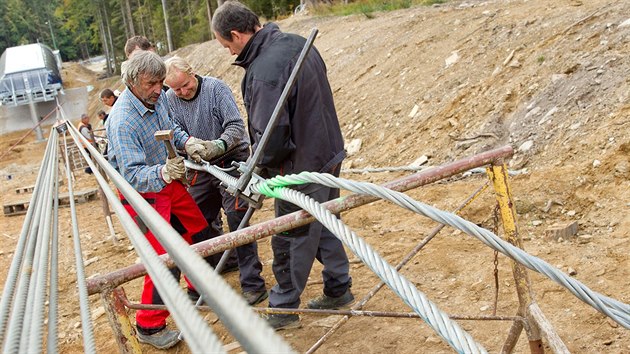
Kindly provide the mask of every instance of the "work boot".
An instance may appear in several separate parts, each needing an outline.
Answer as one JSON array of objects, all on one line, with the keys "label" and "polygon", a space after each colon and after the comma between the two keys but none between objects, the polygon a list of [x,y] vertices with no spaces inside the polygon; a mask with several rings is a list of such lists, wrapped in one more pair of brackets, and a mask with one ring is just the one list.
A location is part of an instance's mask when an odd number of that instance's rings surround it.
[{"label": "work boot", "polygon": [[267,323],[275,330],[296,329],[301,327],[300,319],[297,314],[270,314],[266,316]]},{"label": "work boot", "polygon": [[170,330],[166,328],[158,332],[150,335],[142,334],[139,330],[137,334],[139,343],[144,343],[149,344],[153,346],[158,349],[164,350],[170,348],[174,346],[180,341],[178,337],[179,337],[180,332],[176,330]]},{"label": "work boot", "polygon": [[349,288],[344,294],[338,297],[331,297],[324,294],[317,298],[309,301],[306,308],[313,309],[334,309],[347,308],[350,304],[354,302],[354,297]]},{"label": "work boot", "polygon": [[262,302],[263,301],[268,298],[268,293],[265,289],[261,291],[246,291],[242,293],[243,297],[245,298],[248,303],[248,304],[252,306]]}]

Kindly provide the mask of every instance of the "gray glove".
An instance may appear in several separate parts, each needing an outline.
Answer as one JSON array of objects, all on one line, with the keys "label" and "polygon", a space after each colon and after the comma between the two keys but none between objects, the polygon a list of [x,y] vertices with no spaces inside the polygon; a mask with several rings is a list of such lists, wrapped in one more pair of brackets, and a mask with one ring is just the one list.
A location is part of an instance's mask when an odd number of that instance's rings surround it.
[{"label": "gray glove", "polygon": [[202,140],[194,137],[190,137],[187,141],[185,145],[185,150],[191,159],[198,163],[200,163],[202,159],[208,161],[209,161],[225,153],[225,148],[224,142],[219,139],[214,140],[210,141]]},{"label": "gray glove", "polygon": [[169,184],[175,180],[182,179],[185,175],[185,171],[186,171],[184,163],[184,159],[182,156],[178,156],[174,158],[168,158],[166,164],[162,167],[161,171],[162,177],[167,184]]}]

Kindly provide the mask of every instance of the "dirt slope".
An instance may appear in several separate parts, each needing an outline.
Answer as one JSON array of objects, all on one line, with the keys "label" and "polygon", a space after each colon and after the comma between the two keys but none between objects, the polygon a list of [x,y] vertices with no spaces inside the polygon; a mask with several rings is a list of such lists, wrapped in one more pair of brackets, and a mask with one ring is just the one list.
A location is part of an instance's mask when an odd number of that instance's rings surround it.
[{"label": "dirt slope", "polygon": [[[363,168],[407,165],[424,155],[430,165],[437,165],[510,143],[517,152],[508,167],[520,173],[511,180],[525,250],[579,279],[592,289],[630,304],[630,84],[630,3],[626,1],[535,0],[493,1],[455,1],[444,5],[373,14],[373,19],[362,15],[339,18],[301,15],[279,22],[281,30],[307,35],[314,26],[320,32],[315,44],[326,61],[347,146],[361,146],[348,159],[344,167]],[[490,315],[494,304],[493,252],[472,237],[446,228],[401,272],[444,310],[451,314]],[[555,283],[531,271],[532,288],[543,311],[572,352],[630,353],[630,332],[589,307]],[[407,319],[354,318],[319,350],[326,353],[439,353],[451,351],[423,321]],[[394,265],[436,226],[425,218],[398,210],[390,204],[379,202],[342,214],[347,224]],[[101,216],[99,201],[79,206],[81,234],[87,239],[83,258],[100,258],[87,268],[87,274],[104,273],[136,262],[127,240],[115,248],[104,239],[108,232]],[[200,74],[216,76],[229,83],[240,103],[239,85],[243,70],[230,64],[234,59],[214,41],[179,49],[176,54],[186,57]],[[44,145],[28,142],[18,147],[21,151],[0,162],[3,204],[14,199],[13,188],[34,183],[35,173]],[[413,198],[446,210],[453,210],[475,189],[486,181],[483,175],[468,176],[410,191]],[[499,351],[511,325],[506,322],[460,321],[462,327],[491,352]],[[330,321],[304,315],[302,329],[280,332],[298,351],[304,352],[324,333]],[[509,259],[498,256],[499,292],[497,314],[509,316],[516,312],[517,302]],[[60,317],[61,352],[81,352],[76,302],[65,304]],[[462,212],[463,217],[492,230],[493,195],[487,192]],[[7,269],[21,224],[21,217],[0,217],[4,237],[0,252],[0,265]],[[378,281],[370,270],[355,259],[351,267],[356,297],[361,299]],[[365,307],[370,310],[411,311],[389,289],[382,289]],[[545,230],[556,223],[578,221],[578,237],[556,241],[545,238]],[[105,315],[96,318],[97,348],[105,353],[116,349]],[[347,174],[343,177],[380,183],[402,176],[402,172],[371,174]],[[274,285],[268,239],[259,242],[268,286]],[[315,267],[303,300],[318,295],[321,290],[319,267]],[[75,282],[69,276],[62,281],[62,291],[70,298],[76,297]],[[141,282],[136,280],[125,287],[130,298],[138,300]],[[72,270],[71,238],[62,238],[68,246],[61,260]],[[62,231],[70,236],[69,213],[64,209]],[[255,217],[258,221],[270,218],[269,202]],[[117,83],[111,80],[96,82],[94,92]],[[515,352],[529,352],[524,333]],[[232,340],[218,322],[215,327],[227,344]],[[18,135],[2,137],[2,146],[8,146]],[[94,185],[92,180],[79,175],[79,185]],[[102,109],[95,94],[90,110]],[[91,298],[93,312],[101,305],[96,297]],[[235,274],[226,277],[231,284],[238,284]],[[184,345],[172,352],[188,352]]]}]

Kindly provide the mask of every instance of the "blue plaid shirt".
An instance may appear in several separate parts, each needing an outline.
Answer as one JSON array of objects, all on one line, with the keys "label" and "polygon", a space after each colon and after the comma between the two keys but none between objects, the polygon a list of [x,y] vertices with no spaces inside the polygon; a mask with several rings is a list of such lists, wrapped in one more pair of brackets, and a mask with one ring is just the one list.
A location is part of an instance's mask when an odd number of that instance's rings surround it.
[{"label": "blue plaid shirt", "polygon": [[155,140],[154,133],[159,130],[174,129],[174,146],[179,149],[184,149],[184,145],[189,136],[169,117],[165,94],[161,94],[153,110],[146,108],[138,98],[127,88],[122,93],[111,110],[106,125],[107,135],[109,139],[108,156],[110,164],[140,193],[157,192],[163,189],[166,184],[161,175],[161,169],[167,160],[167,152],[163,142]]}]

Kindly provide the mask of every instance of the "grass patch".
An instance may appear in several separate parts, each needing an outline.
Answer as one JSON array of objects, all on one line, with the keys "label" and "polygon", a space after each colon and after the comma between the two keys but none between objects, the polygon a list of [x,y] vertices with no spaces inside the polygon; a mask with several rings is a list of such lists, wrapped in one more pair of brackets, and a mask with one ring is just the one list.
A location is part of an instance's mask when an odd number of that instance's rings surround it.
[{"label": "grass patch", "polygon": [[449,0],[390,0],[386,1],[382,0],[359,0],[345,4],[341,1],[336,1],[331,5],[322,4],[311,10],[313,14],[318,15],[341,16],[346,16],[356,14],[362,14],[368,18],[374,18],[373,12],[385,12],[408,8],[415,5],[420,5],[429,6],[435,4],[439,4],[447,2]]}]

